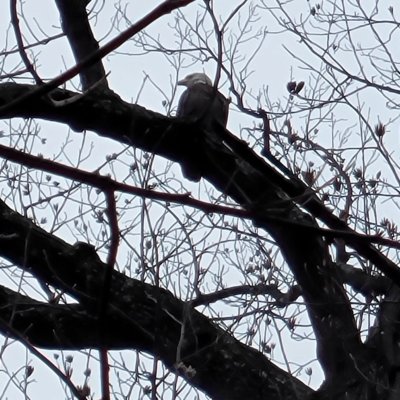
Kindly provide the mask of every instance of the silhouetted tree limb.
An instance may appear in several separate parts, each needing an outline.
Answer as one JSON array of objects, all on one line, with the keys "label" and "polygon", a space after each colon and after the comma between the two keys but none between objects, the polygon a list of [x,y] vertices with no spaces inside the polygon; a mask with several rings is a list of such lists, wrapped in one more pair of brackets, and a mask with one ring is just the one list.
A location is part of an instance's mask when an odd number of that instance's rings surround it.
[{"label": "silhouetted tree limb", "polygon": [[148,352],[160,358],[170,368],[215,399],[242,399],[246,397],[279,399],[283,398],[304,398],[312,392],[308,387],[273,364],[262,354],[241,343],[184,302],[177,299],[168,291],[127,277],[117,271],[113,272],[106,318],[99,320],[97,312],[102,291],[106,266],[88,246],[78,243],[72,246],[41,229],[0,202],[0,255],[29,272],[38,279],[59,289],[78,300],[80,304],[45,304],[0,287],[0,315],[3,322],[0,328],[3,334],[15,336],[6,326],[10,326],[33,345],[46,348],[80,349],[106,347],[110,349],[130,348]]},{"label": "silhouetted tree limb", "polygon": [[[0,201],[0,256],[33,275],[40,283],[52,286],[76,300],[78,304],[42,303],[0,286],[0,332],[37,346],[54,349],[80,349],[84,348],[131,349],[145,351],[162,360],[166,366],[215,399],[354,399],[397,398],[396,391],[400,390],[399,303],[400,269],[365,239],[351,230],[345,221],[335,216],[306,184],[270,154],[270,142],[274,133],[270,130],[269,111],[247,109],[241,92],[233,91],[241,110],[264,120],[264,158],[259,157],[247,144],[222,127],[206,127],[165,116],[125,102],[109,89],[103,62],[104,57],[165,14],[188,4],[193,0],[165,0],[147,15],[103,46],[99,46],[89,24],[86,0],[56,0],[65,33],[77,65],[44,85],[26,54],[18,23],[17,2],[11,2],[14,28],[21,58],[38,85],[0,84],[0,118],[40,118],[67,125],[77,132],[91,130],[97,134],[186,165],[201,164],[201,175],[223,194],[234,200],[254,223],[272,236],[296,281],[285,295],[278,285],[240,286],[221,289],[188,302],[181,301],[166,290],[127,277],[109,268],[115,262],[102,263],[92,246],[78,242],[73,246],[41,229]],[[193,306],[244,293],[256,295],[267,294],[275,299],[275,306],[285,305],[302,295],[316,337],[318,358],[327,378],[321,389],[315,393],[294,377],[278,368],[260,353],[241,343],[196,310]],[[300,30],[303,26],[280,21],[287,30],[295,33],[330,70],[348,75],[336,90],[340,91],[347,80],[365,83],[369,86],[395,94],[399,91],[360,77],[336,66],[333,70],[328,49],[319,55],[320,49]],[[350,285],[355,291],[375,300],[378,319],[367,333],[356,322],[349,297],[351,290],[346,294],[344,284]],[[223,32],[233,14],[221,28],[211,3],[206,1],[206,10],[211,17],[217,40],[217,82],[222,72],[231,73],[223,64]],[[377,276],[345,264],[349,259],[345,246],[353,247],[360,259],[369,260],[384,276]],[[79,74],[83,92],[77,93],[57,88]],[[114,262],[119,238],[116,207],[114,202],[112,234]],[[332,239],[340,239],[341,251],[334,263],[330,254]],[[301,97],[307,89],[301,81],[298,90],[289,88],[290,95]],[[321,18],[322,8],[311,7],[311,16]],[[347,212],[351,203],[351,182],[348,178]],[[100,187],[114,201],[114,188]],[[318,227],[317,219],[334,232],[324,232]],[[344,90],[339,97],[332,97],[334,102],[347,101]],[[380,122],[379,139],[385,134],[385,127]],[[278,7],[289,22],[291,17],[282,7]],[[309,104],[328,105],[318,99]],[[347,175],[340,164],[336,169]],[[16,162],[25,164],[23,155]],[[386,296],[379,305],[381,293]]]},{"label": "silhouetted tree limb", "polygon": [[[98,51],[99,47],[97,40],[95,39],[88,20],[86,9],[87,0],[57,0],[55,1],[60,13],[63,31],[67,37],[74,55],[75,59],[78,63],[82,61],[90,55]],[[81,70],[80,75],[80,80],[82,84],[82,90],[85,91],[94,85],[98,85],[98,90],[108,90],[108,84],[105,78],[106,76],[102,60],[100,59],[92,65]]]},{"label": "silhouetted tree limb", "polygon": [[[267,217],[271,214],[305,224],[315,224],[309,216],[301,211],[278,185],[279,175],[241,141],[225,130],[214,132],[201,131],[192,126],[190,135],[186,134],[188,125],[146,110],[142,107],[125,103],[110,95],[92,97],[90,93],[78,101],[64,107],[55,107],[49,99],[23,105],[18,112],[18,116],[43,118],[68,124],[75,130],[89,129],[124,143],[128,143],[177,161],[197,159],[199,147],[194,144],[203,141],[204,176],[222,192],[229,195],[245,208],[259,215],[254,218],[255,224],[268,230],[278,243],[298,282],[303,290],[303,295],[309,305],[311,318],[317,337],[319,356],[327,375],[341,373],[348,368],[353,368],[353,363],[349,355],[350,350],[360,352],[360,341],[351,308],[335,274],[335,270],[327,250],[327,245],[319,235],[305,232],[299,227],[288,230],[280,224],[269,223]],[[17,96],[30,87],[7,85],[2,87],[14,91],[13,96]],[[57,100],[62,100],[72,95],[67,91],[53,91],[52,96]]]}]

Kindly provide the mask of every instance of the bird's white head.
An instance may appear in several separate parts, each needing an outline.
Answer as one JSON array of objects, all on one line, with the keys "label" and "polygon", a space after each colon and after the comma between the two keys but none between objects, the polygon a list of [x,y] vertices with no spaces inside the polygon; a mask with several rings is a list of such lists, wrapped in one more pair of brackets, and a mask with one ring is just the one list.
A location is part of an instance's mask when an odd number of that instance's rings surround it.
[{"label": "bird's white head", "polygon": [[193,73],[188,75],[183,79],[177,82],[178,85],[186,86],[186,87],[190,88],[197,84],[205,84],[211,86],[212,86],[212,82],[211,80],[206,74],[202,73]]}]

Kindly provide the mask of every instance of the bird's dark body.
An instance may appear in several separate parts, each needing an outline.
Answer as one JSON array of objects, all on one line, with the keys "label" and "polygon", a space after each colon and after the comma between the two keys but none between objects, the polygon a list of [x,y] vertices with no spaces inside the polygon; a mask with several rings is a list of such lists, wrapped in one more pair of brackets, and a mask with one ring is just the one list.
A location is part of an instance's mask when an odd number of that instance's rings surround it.
[{"label": "bird's dark body", "polygon": [[225,97],[211,86],[201,83],[199,83],[187,89],[182,95],[179,102],[177,112],[177,116],[181,118],[193,119],[201,123],[204,129],[214,129],[218,127],[226,127],[228,117],[229,103]]},{"label": "bird's dark body", "polygon": [[[219,132],[226,127],[228,117],[229,105],[229,101],[219,92],[213,86],[211,81],[205,74],[199,73],[193,73],[177,83],[181,85],[188,87],[179,100],[177,111],[177,117],[191,121],[196,122],[196,126],[201,127],[200,131]],[[202,136],[193,137],[193,150],[187,153],[190,154],[189,161],[182,161],[181,164],[183,175],[187,178],[193,181],[199,181],[203,175],[205,158],[202,153],[203,143]]]}]

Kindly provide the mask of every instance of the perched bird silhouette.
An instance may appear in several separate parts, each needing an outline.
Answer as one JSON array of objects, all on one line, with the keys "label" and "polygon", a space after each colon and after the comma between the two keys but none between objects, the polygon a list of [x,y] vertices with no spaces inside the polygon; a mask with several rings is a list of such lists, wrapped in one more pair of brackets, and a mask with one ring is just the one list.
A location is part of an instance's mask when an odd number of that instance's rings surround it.
[{"label": "perched bird silhouette", "polygon": [[[178,85],[186,86],[187,88],[180,98],[177,110],[177,117],[195,121],[200,124],[203,129],[210,131],[214,131],[218,129],[225,128],[227,123],[229,108],[229,100],[218,91],[213,85],[209,77],[203,73],[193,73],[188,75],[183,79],[177,82]],[[194,181],[199,181],[201,177],[201,166],[196,167],[193,165],[186,164],[182,166],[183,175],[187,178]],[[195,162],[190,163],[195,165]]]}]

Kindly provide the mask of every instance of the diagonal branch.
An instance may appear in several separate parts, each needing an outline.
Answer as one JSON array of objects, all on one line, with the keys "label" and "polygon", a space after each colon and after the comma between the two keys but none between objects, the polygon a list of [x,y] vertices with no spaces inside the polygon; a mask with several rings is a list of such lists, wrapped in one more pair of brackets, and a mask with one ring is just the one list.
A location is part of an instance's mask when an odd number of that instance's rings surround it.
[{"label": "diagonal branch", "polygon": [[211,398],[239,400],[245,398],[260,399],[267,398],[272,400],[305,398],[312,393],[311,389],[270,362],[265,356],[235,339],[185,302],[178,300],[168,291],[127,277],[113,270],[110,287],[109,302],[104,319],[99,319],[97,314],[99,294],[103,288],[106,265],[99,260],[93,252],[79,244],[72,246],[41,229],[0,202],[0,254],[18,266],[27,270],[39,279],[60,288],[79,300],[79,304],[58,305],[40,303],[0,287],[0,317],[4,322],[0,327],[3,333],[13,334],[7,327],[7,322],[36,347],[74,349],[104,347],[111,349],[125,349],[132,348],[150,353],[163,361],[165,365],[189,381],[193,385],[207,393]]},{"label": "diagonal branch", "polygon": [[50,92],[77,75],[84,69],[96,63],[124,43],[131,37],[142,30],[162,16],[167,14],[178,8],[183,7],[193,2],[195,0],[165,0],[144,17],[105,45],[93,53],[89,55],[78,64],[63,73],[45,84],[37,87],[33,90],[26,93],[22,96],[5,105],[0,105],[0,116],[4,116],[9,111],[16,107]]},{"label": "diagonal branch", "polygon": [[[67,37],[75,58],[76,63],[79,64],[89,56],[99,50],[99,46],[94,36],[89,23],[86,8],[87,0],[56,0],[56,4],[60,12],[63,32]],[[98,83],[97,90],[108,90],[108,85],[106,79],[106,75],[101,58],[86,68],[82,68],[80,72],[80,77],[83,91],[87,90],[92,86]]]},{"label": "diagonal branch", "polygon": [[[301,211],[287,194],[290,183],[251,150],[247,145],[226,130],[207,132],[192,124],[178,121],[147,110],[139,106],[125,103],[114,95],[94,96],[89,94],[80,100],[64,107],[55,108],[48,99],[39,99],[33,103],[27,103],[7,116],[39,117],[68,124],[75,130],[89,129],[99,134],[181,162],[190,162],[201,157],[204,177],[222,192],[230,196],[245,209],[251,212],[255,224],[267,230],[275,239],[302,290],[317,339],[319,358],[329,379],[345,373],[346,369],[353,368],[352,354],[361,351],[361,343],[351,308],[328,252],[328,246],[319,233],[308,230],[304,226],[318,227],[309,215]],[[11,84],[0,85],[0,103],[20,96],[31,87]],[[268,219],[270,215],[299,223],[289,229],[283,224]],[[61,100],[71,96],[70,92],[58,90],[51,93],[54,99]],[[198,146],[193,145],[199,141],[203,142],[201,155]],[[189,128],[192,134],[187,134]]]}]

